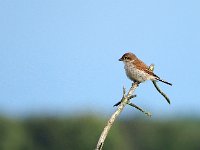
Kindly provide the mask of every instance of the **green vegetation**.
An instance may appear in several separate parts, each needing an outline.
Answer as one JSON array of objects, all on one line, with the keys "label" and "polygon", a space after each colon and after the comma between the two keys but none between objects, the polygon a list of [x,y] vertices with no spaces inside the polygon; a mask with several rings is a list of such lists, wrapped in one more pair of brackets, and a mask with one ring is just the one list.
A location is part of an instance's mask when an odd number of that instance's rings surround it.
[{"label": "green vegetation", "polygon": [[[97,142],[101,132],[103,129],[107,119],[100,119],[94,116],[82,116],[84,117],[66,118],[30,118],[22,120],[12,119],[0,118],[0,150],[91,150],[95,148]],[[168,150],[200,150],[200,141],[199,143],[200,135],[200,120],[189,119],[181,120],[155,121],[150,119],[146,120],[134,119],[128,119],[118,120],[111,130],[105,142],[104,149],[107,150]]]}]

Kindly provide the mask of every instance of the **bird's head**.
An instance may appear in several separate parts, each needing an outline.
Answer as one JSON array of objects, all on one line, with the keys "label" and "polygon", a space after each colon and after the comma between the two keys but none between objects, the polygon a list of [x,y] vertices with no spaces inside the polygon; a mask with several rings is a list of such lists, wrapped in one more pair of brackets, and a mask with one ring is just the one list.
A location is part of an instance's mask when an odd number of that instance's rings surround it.
[{"label": "bird's head", "polygon": [[126,62],[135,61],[133,60],[137,59],[136,55],[130,52],[126,53],[119,59],[119,61],[123,61],[125,63]]}]

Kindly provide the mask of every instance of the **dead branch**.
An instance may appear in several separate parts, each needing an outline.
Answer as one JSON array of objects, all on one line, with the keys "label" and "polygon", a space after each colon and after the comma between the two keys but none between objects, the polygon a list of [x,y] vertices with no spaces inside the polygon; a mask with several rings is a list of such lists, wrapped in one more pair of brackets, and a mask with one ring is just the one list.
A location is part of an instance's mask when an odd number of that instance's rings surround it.
[{"label": "dead branch", "polygon": [[100,137],[95,150],[102,150],[103,145],[106,138],[109,132],[109,131],[113,124],[116,119],[122,111],[126,105],[126,104],[130,104],[130,99],[134,97],[133,94],[136,88],[138,87],[139,83],[135,82],[136,83],[133,83],[131,88],[130,89],[126,95],[126,91],[124,87],[123,88],[123,96],[120,102],[117,103],[118,107],[117,110],[116,110],[108,121]]}]

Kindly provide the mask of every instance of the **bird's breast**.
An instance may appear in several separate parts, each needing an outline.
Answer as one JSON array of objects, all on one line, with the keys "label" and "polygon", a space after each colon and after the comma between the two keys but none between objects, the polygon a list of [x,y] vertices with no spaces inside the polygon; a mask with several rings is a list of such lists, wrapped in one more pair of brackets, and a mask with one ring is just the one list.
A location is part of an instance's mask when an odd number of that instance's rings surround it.
[{"label": "bird's breast", "polygon": [[136,68],[134,64],[130,63],[126,63],[124,67],[126,74],[129,79],[133,81],[143,82],[147,80],[148,76],[145,72]]}]

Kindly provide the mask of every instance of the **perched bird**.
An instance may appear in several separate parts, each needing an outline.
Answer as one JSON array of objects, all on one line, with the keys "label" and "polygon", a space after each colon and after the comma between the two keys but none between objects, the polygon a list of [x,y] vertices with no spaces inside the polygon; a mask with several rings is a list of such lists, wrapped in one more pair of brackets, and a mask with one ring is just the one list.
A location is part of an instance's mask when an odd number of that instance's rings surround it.
[{"label": "perched bird", "polygon": [[126,53],[119,59],[119,61],[123,61],[124,65],[124,67],[127,77],[134,82],[142,83],[143,82],[147,80],[158,81],[160,81],[164,83],[172,86],[172,84],[168,82],[161,79],[151,71],[147,65],[142,61],[136,57],[136,55],[130,52]]}]

